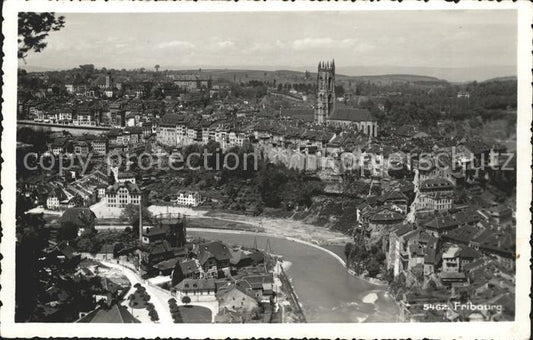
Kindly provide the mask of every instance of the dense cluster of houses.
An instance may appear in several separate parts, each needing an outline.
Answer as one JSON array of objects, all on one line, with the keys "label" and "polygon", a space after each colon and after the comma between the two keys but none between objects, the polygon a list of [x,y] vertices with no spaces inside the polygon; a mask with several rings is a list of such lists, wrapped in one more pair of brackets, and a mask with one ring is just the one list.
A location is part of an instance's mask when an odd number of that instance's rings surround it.
[{"label": "dense cluster of houses", "polygon": [[[393,179],[379,181],[383,189],[380,195],[367,197],[357,208],[357,228],[364,237],[365,246],[379,245],[386,256],[385,264],[395,278],[403,276],[405,288],[411,288],[402,298],[403,314],[406,320],[424,320],[423,305],[429,303],[448,303],[461,294],[468,296],[470,302],[483,300],[479,297],[494,285],[502,290],[489,301],[513,298],[515,291],[504,288],[514,286],[516,227],[513,210],[504,203],[479,199],[477,204],[468,203],[458,197],[458,192],[464,192],[468,196],[476,197],[484,191],[475,184],[481,175],[469,169],[469,164],[461,163],[460,156],[453,160],[451,153],[445,154],[449,161],[457,162],[456,167],[421,166],[422,160],[411,164],[416,170],[413,184],[405,186]],[[473,312],[469,314],[449,313],[442,318],[453,320],[459,317],[465,320],[480,318],[486,320],[491,319],[508,320],[514,317],[514,307],[508,303],[505,312],[477,314]],[[442,148],[429,154],[429,164],[447,159],[436,155],[442,155]],[[486,266],[493,268],[494,275],[479,276]],[[424,293],[420,293],[415,300],[412,295],[413,287],[424,288]],[[434,291],[427,294],[427,286],[432,286]],[[495,174],[485,171],[487,177]],[[488,153],[490,148],[486,148],[484,152]],[[465,167],[467,172],[461,172]]]},{"label": "dense cluster of houses", "polygon": [[79,322],[83,323],[114,322],[120,322],[124,323],[139,322],[119,303],[130,288],[130,282],[124,277],[116,274],[108,275],[109,267],[103,266],[97,262],[85,259],[66,242],[62,241],[58,243],[51,242],[49,247],[45,248],[39,260],[39,277],[43,291],[38,298],[38,317],[40,322]]},{"label": "dense cluster of houses", "polygon": [[140,247],[123,247],[116,253],[109,247],[104,247],[99,251],[100,255],[108,259],[116,258],[134,262],[134,258],[140,255],[141,260],[139,270],[152,282],[170,291],[172,295],[181,301],[186,295],[191,302],[206,302],[215,303],[223,315],[230,313],[248,313],[258,308],[262,304],[270,305],[274,300],[276,290],[274,270],[268,268],[266,254],[259,250],[243,248],[239,246],[233,247],[220,241],[214,241],[186,243],[186,221],[184,216],[164,216],[153,223],[143,223],[142,242]]}]

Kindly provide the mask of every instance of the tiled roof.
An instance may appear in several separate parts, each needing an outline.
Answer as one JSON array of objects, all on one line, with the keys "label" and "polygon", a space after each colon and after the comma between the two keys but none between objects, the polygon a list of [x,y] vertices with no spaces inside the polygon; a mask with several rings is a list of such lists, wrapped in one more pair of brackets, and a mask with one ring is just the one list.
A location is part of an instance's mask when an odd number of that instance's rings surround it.
[{"label": "tiled roof", "polygon": [[186,278],[175,286],[178,291],[189,291],[210,290],[214,291],[216,286],[214,280],[212,279],[190,279]]},{"label": "tiled roof", "polygon": [[162,117],[159,125],[162,126],[174,126],[185,123],[185,120],[183,116],[177,114],[167,113]]},{"label": "tiled roof", "polygon": [[[219,241],[214,242],[199,244],[200,254],[199,258],[206,257],[201,254],[208,253],[215,257],[217,261],[231,260],[231,255],[227,246],[223,243]],[[199,262],[205,262],[210,256],[209,255],[205,260]]]},{"label": "tiled roof", "polygon": [[420,190],[434,189],[441,188],[453,188],[453,184],[449,181],[447,179],[441,178],[437,178],[433,179],[429,179],[422,182],[420,186]]},{"label": "tiled roof", "polygon": [[372,115],[369,110],[365,109],[354,108],[344,107],[337,107],[334,111],[329,118],[329,120],[334,120],[351,121],[355,122],[368,121],[377,121]]},{"label": "tiled roof", "polygon": [[410,224],[406,224],[398,227],[394,232],[397,236],[401,236],[413,230],[413,226]]},{"label": "tiled roof", "polygon": [[424,227],[432,229],[447,229],[452,228],[459,225],[458,221],[457,221],[450,216],[443,216],[441,217],[436,217],[434,218],[430,221],[424,224]]},{"label": "tiled roof", "polygon": [[424,263],[431,264],[437,264],[438,260],[437,259],[437,239],[436,239],[432,237],[432,238],[429,239],[426,247],[426,251],[424,259]]},{"label": "tiled roof", "polygon": [[140,323],[140,321],[134,318],[132,314],[123,306],[117,304],[113,304],[109,309],[99,308],[83,317],[76,322],[85,323]]},{"label": "tiled roof", "polygon": [[111,186],[107,188],[106,192],[113,193],[117,192],[120,188],[124,187],[127,188],[130,193],[140,193],[140,191],[137,185],[137,184],[128,181],[121,183],[122,182],[117,182]]},{"label": "tiled roof", "polygon": [[166,260],[162,261],[154,265],[155,268],[161,270],[166,270],[175,268],[176,264],[179,260],[179,258],[175,257],[177,258],[173,258]]},{"label": "tiled roof", "polygon": [[180,262],[179,265],[183,274],[186,276],[192,273],[199,271],[199,265],[197,261],[195,260],[185,260],[187,261]]},{"label": "tiled roof", "polygon": [[370,216],[369,220],[372,222],[392,221],[399,220],[403,220],[404,216],[401,214],[397,212],[386,209],[384,209]]}]

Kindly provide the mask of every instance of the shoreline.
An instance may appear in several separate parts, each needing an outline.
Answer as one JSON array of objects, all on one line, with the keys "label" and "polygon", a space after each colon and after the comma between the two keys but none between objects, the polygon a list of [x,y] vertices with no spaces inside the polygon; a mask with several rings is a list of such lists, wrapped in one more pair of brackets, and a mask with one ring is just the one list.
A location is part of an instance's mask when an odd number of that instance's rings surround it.
[{"label": "shoreline", "polygon": [[[336,254],[332,251],[321,246],[307,241],[292,237],[281,235],[277,236],[277,235],[273,237],[284,239],[289,241],[296,242],[318,249],[325,252],[336,259],[343,267],[346,272],[353,277],[367,282],[374,285],[379,286],[386,286],[388,292],[388,283],[377,280],[373,280],[368,278],[361,277],[357,275],[350,270],[346,268],[346,263],[340,256]],[[207,228],[188,228],[189,231],[204,232],[221,233],[234,234],[255,235],[259,234],[268,235],[267,231],[258,231],[254,232],[248,231],[227,229]]]}]

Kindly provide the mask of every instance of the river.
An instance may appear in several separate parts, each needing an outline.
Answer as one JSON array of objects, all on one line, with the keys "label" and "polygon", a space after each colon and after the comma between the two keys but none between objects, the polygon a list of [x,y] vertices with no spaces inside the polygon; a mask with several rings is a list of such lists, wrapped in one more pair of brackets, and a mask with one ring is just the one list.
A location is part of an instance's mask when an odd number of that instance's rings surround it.
[{"label": "river", "polygon": [[282,255],[284,259],[290,263],[287,273],[292,279],[295,290],[298,296],[308,322],[396,322],[398,315],[398,308],[392,297],[389,296],[384,287],[376,285],[349,275],[342,264],[335,257],[320,249],[301,243],[281,238],[261,234],[231,233],[191,230],[187,236],[202,237],[206,239],[219,240],[229,243],[252,247],[256,238],[258,249],[264,249],[269,238],[272,253]]}]

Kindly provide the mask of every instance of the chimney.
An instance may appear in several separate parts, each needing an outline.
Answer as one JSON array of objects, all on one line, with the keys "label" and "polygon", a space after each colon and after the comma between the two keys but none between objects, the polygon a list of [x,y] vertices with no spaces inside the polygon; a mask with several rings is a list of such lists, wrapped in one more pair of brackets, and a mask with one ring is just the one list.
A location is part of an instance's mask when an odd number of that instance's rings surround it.
[{"label": "chimney", "polygon": [[143,217],[142,216],[142,198],[140,199],[139,208],[139,244],[143,243],[142,242]]}]

